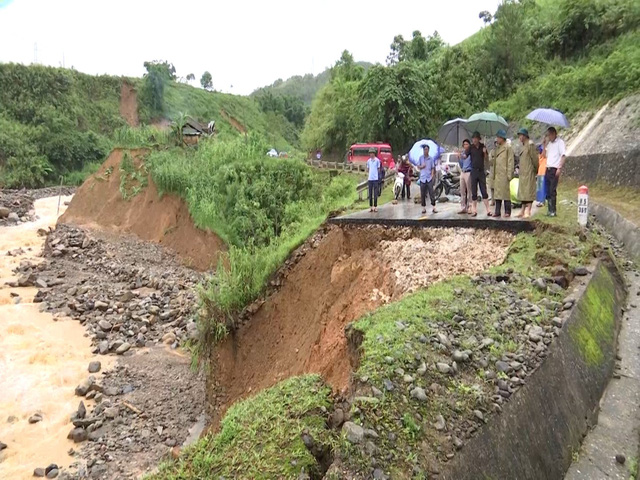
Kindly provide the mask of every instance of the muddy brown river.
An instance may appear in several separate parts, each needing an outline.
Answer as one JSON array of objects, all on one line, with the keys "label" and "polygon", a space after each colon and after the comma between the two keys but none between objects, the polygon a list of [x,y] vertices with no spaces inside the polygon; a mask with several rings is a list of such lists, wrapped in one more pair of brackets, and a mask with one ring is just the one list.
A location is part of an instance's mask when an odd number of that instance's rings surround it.
[{"label": "muddy brown river", "polygon": [[[36,221],[14,226],[0,227],[0,441],[8,445],[0,454],[0,479],[32,479],[34,469],[54,463],[67,468],[74,460],[67,452],[76,446],[66,438],[71,429],[70,416],[77,408],[80,400],[74,393],[75,386],[88,376],[87,367],[90,361],[96,359],[90,352],[90,339],[85,336],[85,330],[78,322],[41,312],[38,305],[32,302],[37,289],[32,287],[10,288],[4,283],[15,278],[11,271],[24,259],[37,264],[45,238],[37,234],[38,229],[55,225],[58,196],[35,201]],[[37,413],[41,414],[42,421],[30,425],[28,418]],[[22,248],[24,253],[8,257],[7,252]],[[64,203],[72,197],[62,197],[59,215],[65,211]],[[108,368],[108,358],[100,357],[103,371]]]}]

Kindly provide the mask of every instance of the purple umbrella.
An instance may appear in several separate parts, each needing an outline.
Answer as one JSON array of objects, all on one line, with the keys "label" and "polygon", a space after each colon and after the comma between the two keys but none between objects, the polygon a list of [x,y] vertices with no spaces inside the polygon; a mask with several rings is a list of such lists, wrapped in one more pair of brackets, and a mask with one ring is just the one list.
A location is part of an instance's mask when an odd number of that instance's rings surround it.
[{"label": "purple umbrella", "polygon": [[569,122],[565,115],[561,112],[554,109],[546,108],[538,108],[529,113],[526,117],[528,119],[539,122],[544,124],[562,127],[567,129],[570,125]]}]

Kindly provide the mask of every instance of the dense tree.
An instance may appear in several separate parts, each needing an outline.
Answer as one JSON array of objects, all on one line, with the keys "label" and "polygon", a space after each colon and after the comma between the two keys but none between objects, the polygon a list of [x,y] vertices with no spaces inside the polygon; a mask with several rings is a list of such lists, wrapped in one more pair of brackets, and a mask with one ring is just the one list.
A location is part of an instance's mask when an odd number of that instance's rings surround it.
[{"label": "dense tree", "polygon": [[195,79],[195,75],[193,73],[189,73],[186,77],[187,81],[194,81]]},{"label": "dense tree", "polygon": [[143,100],[151,110],[152,114],[158,116],[164,114],[164,92],[166,84],[170,81],[176,80],[176,74],[175,67],[170,63],[166,61],[146,61],[143,65],[147,71],[144,76],[143,95]]},{"label": "dense tree", "polygon": [[364,73],[364,68],[356,63],[350,51],[344,50],[341,55],[340,59],[335,64],[331,70],[331,79],[334,80],[338,78],[344,81],[357,81],[361,79]]},{"label": "dense tree", "polygon": [[206,71],[202,74],[202,76],[200,80],[201,87],[207,90],[211,90],[213,87],[212,80],[212,76],[210,72]]}]

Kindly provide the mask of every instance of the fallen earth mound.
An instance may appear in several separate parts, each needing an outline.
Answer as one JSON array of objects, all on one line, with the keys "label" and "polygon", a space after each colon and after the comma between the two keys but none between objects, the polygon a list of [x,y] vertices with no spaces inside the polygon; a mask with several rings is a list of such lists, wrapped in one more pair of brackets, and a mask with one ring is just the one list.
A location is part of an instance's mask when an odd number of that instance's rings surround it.
[{"label": "fallen earth mound", "polygon": [[307,373],[320,373],[335,391],[344,392],[348,389],[351,373],[357,361],[350,351],[344,327],[362,316],[415,290],[456,275],[473,275],[503,261],[513,236],[507,232],[479,231],[471,229],[349,228],[331,227],[321,239],[308,242],[293,256],[300,259],[283,273],[280,288],[266,299],[253,316],[215,350],[208,388],[208,402],[214,427],[228,407],[236,401],[273,385],[289,377]]},{"label": "fallen earth mound", "polygon": [[[144,168],[143,159],[148,151],[143,149],[130,150],[116,149],[109,156],[97,172],[86,180],[76,193],[64,215],[60,216],[59,223],[71,224],[114,231],[134,234],[143,240],[157,242],[175,251],[187,265],[199,270],[205,270],[215,267],[219,252],[227,249],[223,241],[212,232],[201,230],[194,225],[185,202],[176,195],[168,194],[160,195],[151,177]],[[133,167],[125,167],[128,163]]]}]

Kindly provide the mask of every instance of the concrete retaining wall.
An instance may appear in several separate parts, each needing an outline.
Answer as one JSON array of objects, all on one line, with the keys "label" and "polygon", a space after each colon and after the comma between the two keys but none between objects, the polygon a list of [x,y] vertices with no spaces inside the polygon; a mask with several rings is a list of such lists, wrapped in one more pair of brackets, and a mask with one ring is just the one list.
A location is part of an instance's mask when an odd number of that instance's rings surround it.
[{"label": "concrete retaining wall", "polygon": [[640,228],[633,223],[627,220],[616,211],[608,207],[593,203],[589,205],[589,213],[595,216],[597,222],[604,226],[617,240],[623,243],[626,250],[635,260],[640,261]]},{"label": "concrete retaining wall", "polygon": [[624,283],[612,259],[599,261],[594,273],[559,335],[549,350],[549,355],[542,365],[529,379],[527,385],[517,392],[503,408],[503,412],[482,428],[477,436],[467,443],[439,478],[450,480],[477,480],[481,479],[504,480],[561,480],[572,461],[572,452],[578,449],[589,426],[595,423],[600,398],[611,376],[615,361],[617,335],[625,293]]},{"label": "concrete retaining wall", "polygon": [[568,157],[565,163],[563,171],[563,175],[571,179],[587,184],[598,182],[603,182],[615,186],[623,186],[627,187],[640,188],[640,149],[625,152],[604,154],[597,154]]}]

